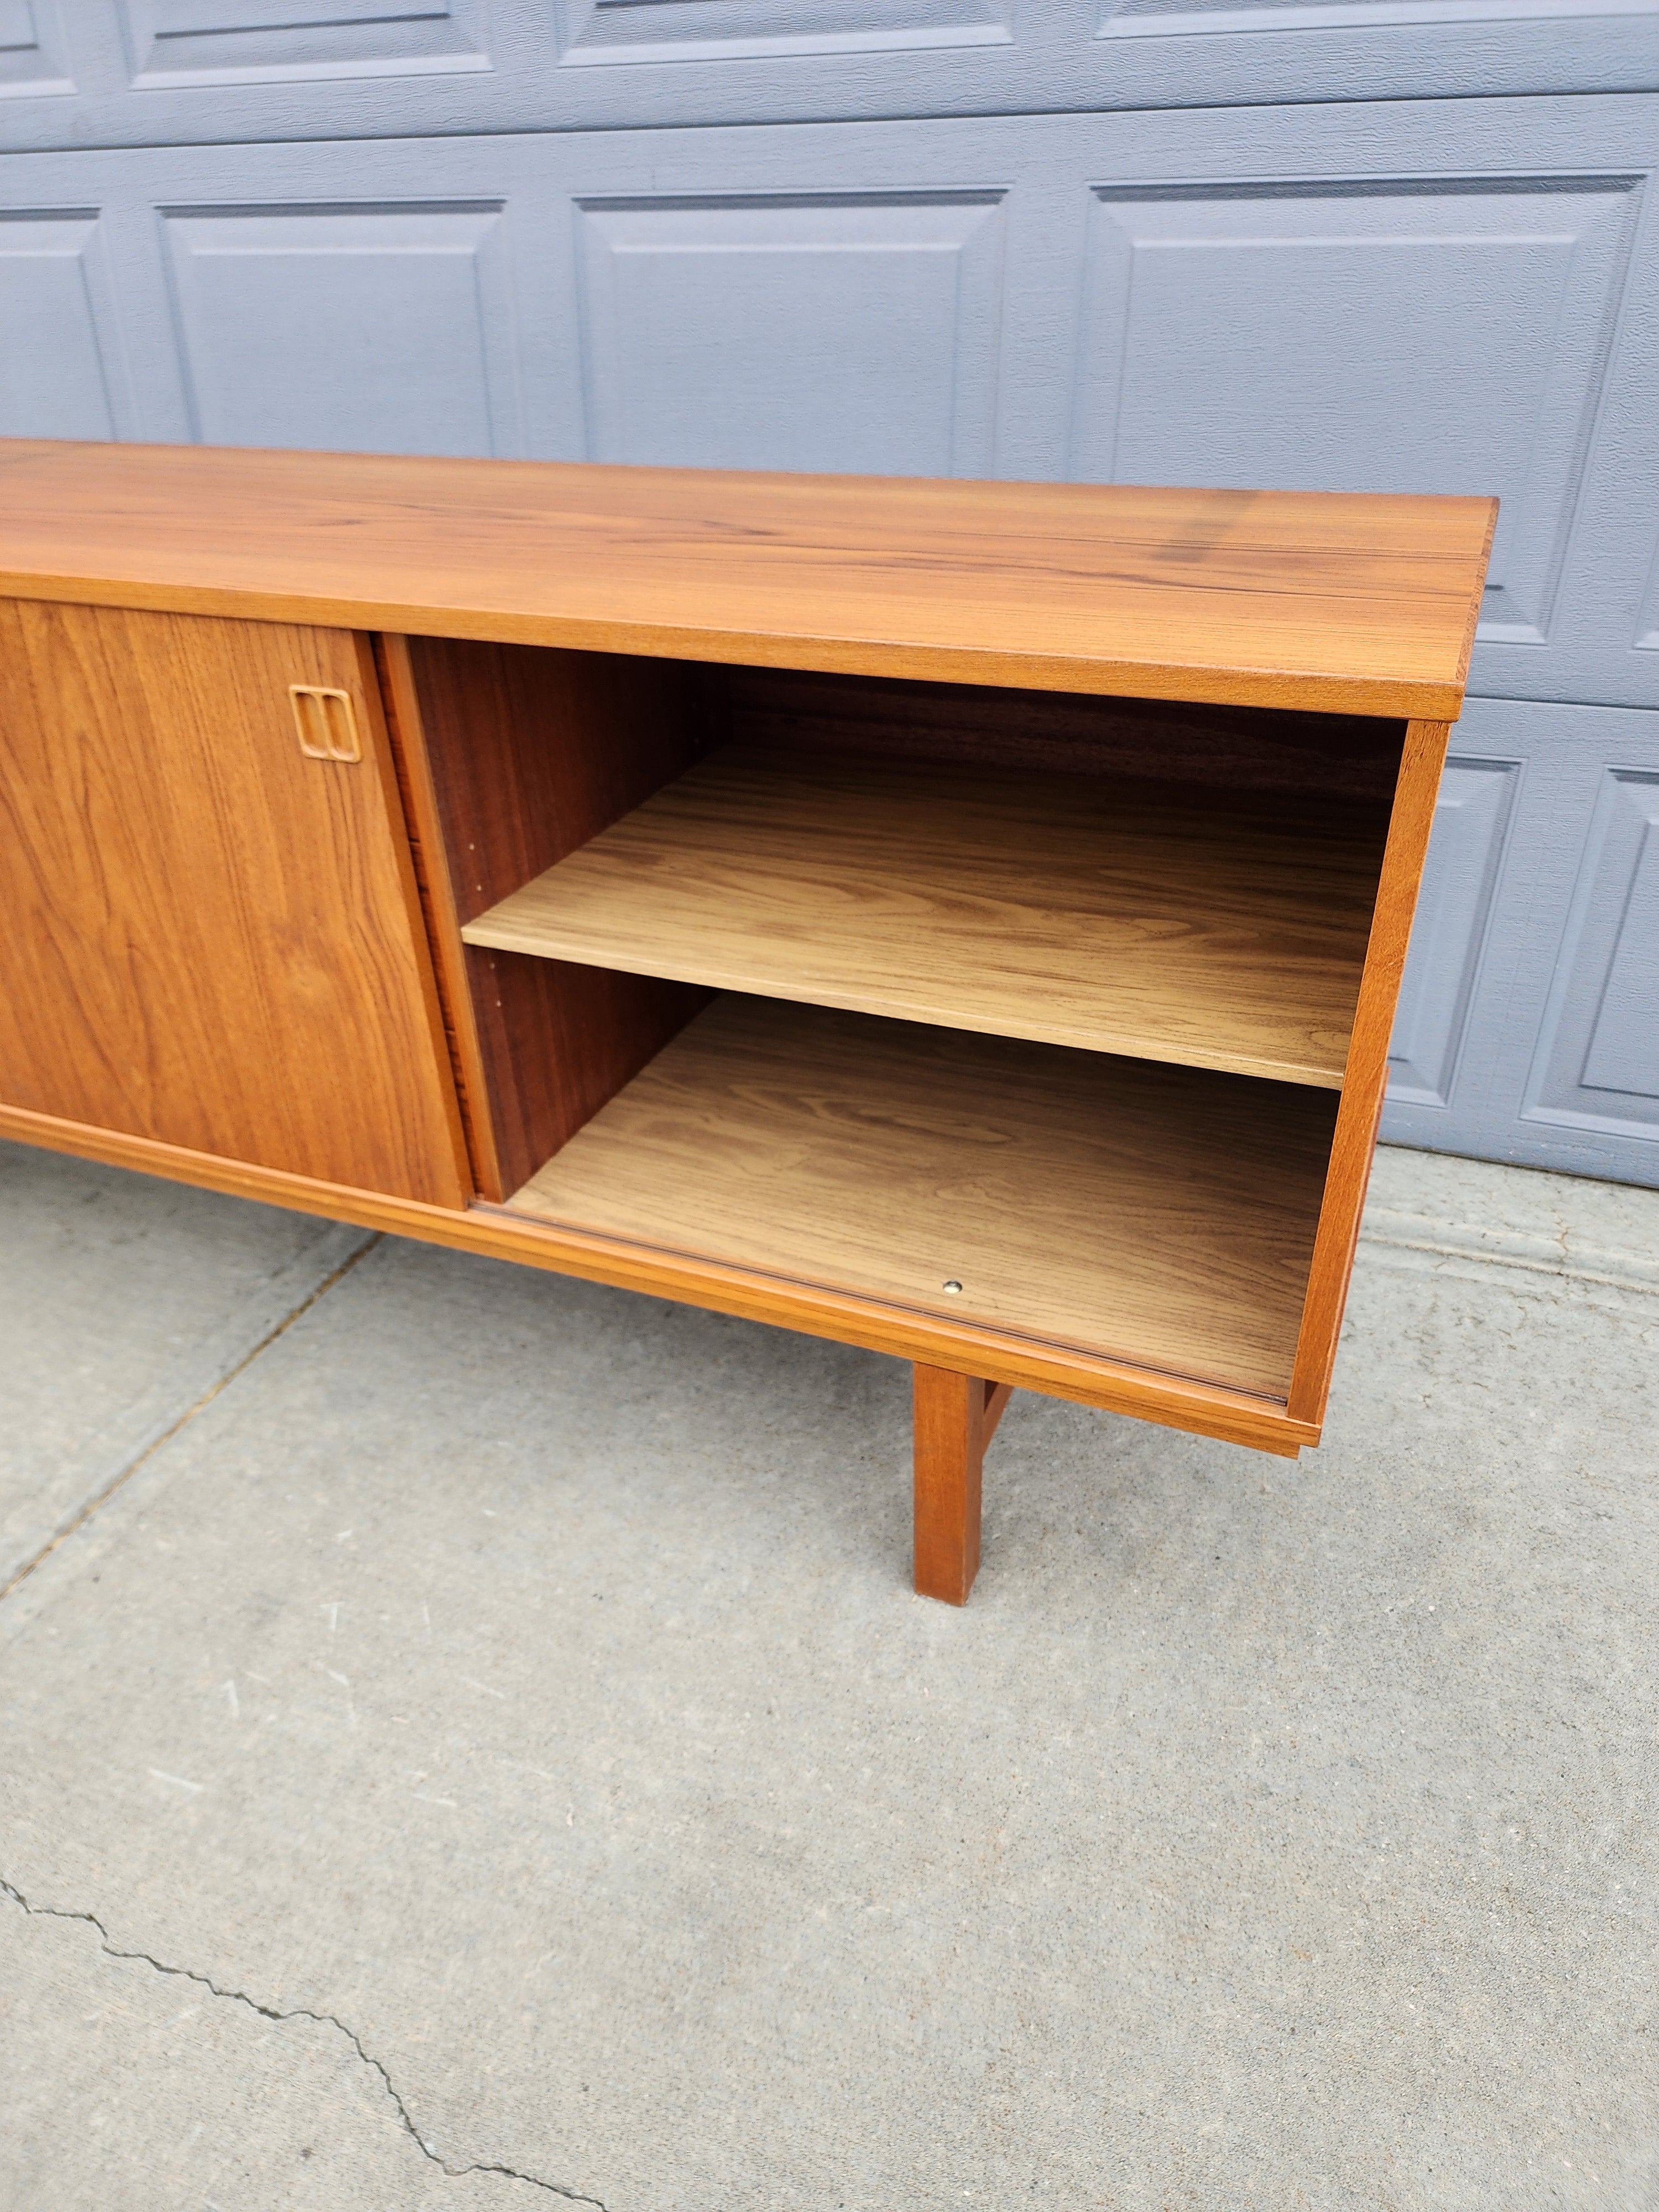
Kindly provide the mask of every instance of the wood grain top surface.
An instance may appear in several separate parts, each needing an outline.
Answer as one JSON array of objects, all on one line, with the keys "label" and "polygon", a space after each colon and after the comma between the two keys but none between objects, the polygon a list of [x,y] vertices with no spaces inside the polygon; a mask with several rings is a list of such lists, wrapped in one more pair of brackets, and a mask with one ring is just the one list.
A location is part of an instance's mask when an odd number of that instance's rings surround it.
[{"label": "wood grain top surface", "polygon": [[750,664],[1140,696],[1450,720],[1459,713],[1497,504],[1486,499],[823,477],[601,465],[0,441],[0,593]]},{"label": "wood grain top surface", "polygon": [[958,1028],[1340,1089],[1365,952],[1385,826],[1374,811],[1066,774],[813,754],[730,744],[465,927],[468,943]]},{"label": "wood grain top surface", "polygon": [[514,1208],[569,1226],[749,1268],[1281,1400],[1289,1384],[1336,1103],[1332,1093],[732,995],[717,1000],[514,1195]]}]

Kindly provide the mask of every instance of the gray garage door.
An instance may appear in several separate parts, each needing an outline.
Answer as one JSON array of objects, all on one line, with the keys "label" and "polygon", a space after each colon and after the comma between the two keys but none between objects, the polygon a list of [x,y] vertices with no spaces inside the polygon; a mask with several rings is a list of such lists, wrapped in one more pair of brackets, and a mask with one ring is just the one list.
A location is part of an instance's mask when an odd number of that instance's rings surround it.
[{"label": "gray garage door", "polygon": [[0,0],[0,429],[5,433],[1089,480],[1499,493],[1504,510],[1466,715],[1455,737],[1399,1024],[1387,1134],[1414,1143],[1659,1183],[1659,215],[1649,179],[1659,154],[1659,10],[1602,0]]}]

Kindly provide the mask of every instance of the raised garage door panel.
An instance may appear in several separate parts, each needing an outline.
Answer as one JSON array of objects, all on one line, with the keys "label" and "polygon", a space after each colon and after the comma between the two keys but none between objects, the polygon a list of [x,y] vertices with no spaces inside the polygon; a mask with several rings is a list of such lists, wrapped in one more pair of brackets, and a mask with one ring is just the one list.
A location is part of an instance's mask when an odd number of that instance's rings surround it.
[{"label": "raised garage door panel", "polygon": [[1482,641],[1544,641],[1624,280],[1638,198],[1630,181],[1517,180],[1438,186],[1384,179],[1342,189],[1272,183],[1160,195],[1102,191],[1095,197],[1071,476],[1097,481],[1498,495],[1502,503],[1482,617]]},{"label": "raised garage door panel", "polygon": [[76,90],[67,65],[67,52],[56,0],[0,0],[0,94],[19,99],[42,94],[55,95],[55,105]]},{"label": "raised garage door panel", "polygon": [[497,204],[345,208],[309,207],[172,210],[164,218],[178,334],[194,438],[213,444],[516,458],[523,449]]},{"label": "raised garage door panel", "polygon": [[1524,1110],[1528,1119],[1571,1129],[1659,1139],[1659,770],[1612,767],[1602,779]]},{"label": "raised garage door panel", "polygon": [[[10,1105],[340,1183],[449,1204],[463,1202],[457,1117],[401,822],[357,640],[344,632],[26,602],[0,602],[0,897],[7,917],[0,1006],[0,1098]],[[355,762],[305,757],[287,687],[295,683],[346,691],[362,757]]]},{"label": "raised garage door panel", "polygon": [[316,76],[398,76],[417,72],[462,73],[489,65],[483,37],[487,0],[117,0],[132,87],[146,92]]},{"label": "raised garage door panel", "polygon": [[580,209],[586,383],[590,400],[589,452],[598,459],[683,465],[987,477],[994,474],[997,346],[1000,326],[1001,193],[914,192],[588,201]]},{"label": "raised garage door panel", "polygon": [[0,347],[0,422],[5,434],[100,441],[131,431],[114,336],[103,245],[96,211],[64,212],[18,208],[0,210],[0,330],[11,335]]},{"label": "raised garage door panel", "polygon": [[1391,1042],[1389,1099],[1395,1106],[1449,1107],[1460,1061],[1520,769],[1516,760],[1469,758],[1454,755],[1445,763]]},{"label": "raised garage door panel", "polygon": [[1395,1141],[1638,1182],[1659,1185],[1659,712],[1471,698],[1453,736],[1396,1021],[1384,1136]]}]

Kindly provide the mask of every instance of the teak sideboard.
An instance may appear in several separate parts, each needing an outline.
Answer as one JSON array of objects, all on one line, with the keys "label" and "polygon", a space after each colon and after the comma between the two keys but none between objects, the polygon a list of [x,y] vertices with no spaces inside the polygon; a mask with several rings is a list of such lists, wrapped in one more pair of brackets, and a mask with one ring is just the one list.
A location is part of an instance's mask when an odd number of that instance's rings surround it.
[{"label": "teak sideboard", "polygon": [[1288,1455],[1319,1439],[1383,1090],[1388,1041],[1449,724],[1458,716],[1496,511],[1487,500],[867,479],[36,442],[0,442],[0,1134],[843,1340],[915,1363],[915,1588],[961,1603],[978,1566],[981,1457],[1010,1389],[1020,1386]]}]

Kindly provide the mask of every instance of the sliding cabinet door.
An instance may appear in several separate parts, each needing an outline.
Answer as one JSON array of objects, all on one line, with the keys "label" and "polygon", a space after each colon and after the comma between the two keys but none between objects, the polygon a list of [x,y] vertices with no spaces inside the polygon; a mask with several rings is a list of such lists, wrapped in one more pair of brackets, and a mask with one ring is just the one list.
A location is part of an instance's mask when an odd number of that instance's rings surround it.
[{"label": "sliding cabinet door", "polygon": [[367,643],[345,631],[14,600],[0,610],[0,1103],[345,1185],[458,1206],[468,1194],[458,1115],[411,863]]}]

